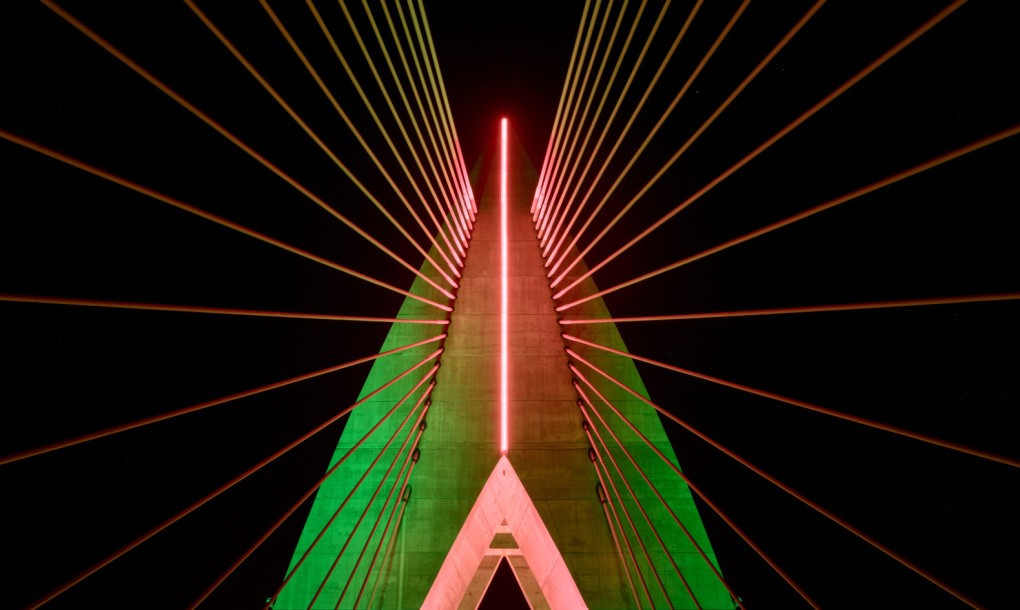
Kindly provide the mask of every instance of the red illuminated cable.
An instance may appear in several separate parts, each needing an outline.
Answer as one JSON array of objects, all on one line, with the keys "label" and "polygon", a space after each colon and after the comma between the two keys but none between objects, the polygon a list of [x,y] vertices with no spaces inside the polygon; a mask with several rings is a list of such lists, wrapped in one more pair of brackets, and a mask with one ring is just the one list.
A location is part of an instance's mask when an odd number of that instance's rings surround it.
[{"label": "red illuminated cable", "polygon": [[[664,554],[671,564],[687,593],[697,608],[701,610],[701,606],[685,577],[673,557],[630,483],[607,445],[598,430],[593,424],[582,402],[578,400],[578,405],[588,426],[584,430],[590,445],[595,451],[597,457],[601,462],[612,484],[613,480],[603,456],[608,457],[618,477],[625,485],[634,504],[640,512]],[[646,549],[645,553],[653,572],[668,603],[672,607],[672,601],[666,591]],[[694,543],[694,539],[683,529],[690,542]],[[661,499],[665,508],[672,512],[665,500]],[[602,446],[602,451],[598,450],[598,446]],[[598,439],[598,445],[594,442]]]},{"label": "red illuminated cable", "polygon": [[[365,588],[373,572],[379,553],[382,549],[386,540],[395,515],[398,504],[403,504],[404,493],[407,488],[410,477],[419,458],[415,458],[413,452],[416,448],[409,455],[405,460],[405,467],[409,466],[406,461],[409,458],[411,461],[406,474],[403,478],[403,482],[390,511],[382,532],[380,538],[367,569],[365,577],[360,586],[353,605],[354,608],[358,608],[365,591]],[[357,570],[357,563],[351,577]],[[418,436],[420,438],[421,430]],[[339,608],[339,599],[337,606]],[[379,516],[381,519],[382,513]]]},{"label": "red illuminated cable", "polygon": [[[414,463],[404,479],[400,490],[390,508],[388,517],[377,545],[367,568],[365,576],[360,585],[353,607],[358,608],[370,580],[375,576],[374,581],[376,585],[381,581],[384,575],[379,573],[384,571],[385,559],[390,550],[390,540],[395,539],[396,526],[391,534],[390,528],[397,513],[398,507],[404,507],[407,503],[403,500],[405,491],[408,487],[409,479],[413,470]],[[379,567],[379,571],[375,572],[380,553],[385,547],[386,551],[383,555],[383,560]],[[366,602],[370,606],[375,587]]]},{"label": "red illuminated cable", "polygon": [[[377,115],[343,53],[315,6],[311,0],[306,0],[307,5],[327,42],[343,66],[348,76],[364,103],[365,107],[379,126],[379,130],[386,134],[386,130],[382,127]],[[439,219],[428,204],[428,200],[423,195],[419,195],[421,204],[440,237],[443,241],[458,267],[464,264],[459,255],[457,249],[447,236],[443,228],[444,224]],[[424,177],[425,170],[410,143],[410,137],[404,128],[404,124],[392,103],[388,105],[397,122],[397,126],[404,138],[418,167]],[[443,215],[443,209],[436,194],[432,191],[432,201],[436,201],[441,215]],[[402,156],[396,153],[393,155],[400,160]],[[461,276],[458,270],[454,269],[456,276]],[[451,235],[455,242],[457,236]],[[430,187],[426,177],[426,185]],[[415,185],[414,181],[410,181]]]},{"label": "red illuminated cable", "polygon": [[22,137],[0,129],[0,139],[4,139],[134,191],[215,223],[219,225],[328,267],[367,282],[446,311],[452,311],[452,307],[438,303],[330,261],[255,231],[244,226],[158,192],[135,182],[111,173]]},{"label": "red illuminated cable", "polygon": [[[597,463],[601,466],[610,485],[619,502],[633,534],[640,546],[652,574],[669,607],[675,607],[651,558],[643,539],[638,532],[630,513],[620,493],[600,451],[593,438],[590,429],[584,429],[585,433],[589,441],[589,445],[595,455]],[[666,550],[665,546],[630,486],[617,466],[617,473],[631,492],[634,502],[641,511],[667,556],[672,563],[672,558]],[[701,606],[690,589],[686,580],[677,567],[677,573],[697,609],[702,610]],[[610,454],[610,458],[616,467],[616,463]]]},{"label": "red illuminated cable", "polygon": [[[268,599],[264,607],[267,610],[274,604],[281,593],[315,548],[378,463],[409,417],[417,410],[424,400],[426,406],[420,413],[413,427],[408,433],[407,438],[411,436],[424,419],[430,406],[428,397],[435,384],[433,379],[430,386],[402,422],[398,425],[385,445],[368,466],[364,468],[361,476],[335,510],[296,562],[290,569],[280,585]],[[346,452],[343,459],[345,459],[355,451],[382,422],[381,420],[354,446]],[[401,449],[397,451],[393,458],[393,464],[398,459],[407,443],[406,439]],[[426,380],[435,373],[434,369],[425,376]],[[414,392],[414,388],[408,395]],[[331,472],[336,470],[331,468]]]},{"label": "red illuminated cable", "polygon": [[[416,51],[415,53],[413,42],[418,40],[418,48],[424,54],[424,45],[419,24],[417,19],[417,15],[412,2],[408,2],[408,11],[410,15],[410,21],[413,25],[416,34],[413,38],[408,31],[406,39],[412,51],[411,55],[417,69],[427,104],[434,122],[438,130],[442,131],[433,98],[436,94],[434,86],[430,87],[433,77],[430,64],[424,56],[420,62]],[[463,244],[467,247],[467,227],[462,217],[457,212],[455,203],[450,203],[449,206]],[[404,16],[400,3],[396,3],[398,15],[402,20],[406,29],[407,20]],[[432,97],[428,94],[431,87],[433,93]]]},{"label": "red illuminated cable", "polygon": [[[672,508],[637,462],[612,428],[598,412],[587,395],[576,381],[572,384],[581,398],[578,404],[582,414],[612,460],[612,453],[599,433],[597,428],[584,405],[594,414],[616,443],[618,447],[628,459],[632,466],[639,474],[674,521],[684,534],[688,541],[697,551],[703,560],[729,594],[736,607],[743,607],[739,597],[732,589],[700,545],[675,513]],[[678,567],[672,557],[667,551],[667,555],[679,576],[683,578]],[[619,466],[615,465],[615,458],[614,465],[619,473]]]},{"label": "red illuminated cable", "polygon": [[[407,483],[408,478],[416,465],[417,461],[412,459],[415,449],[423,431],[419,429],[411,448],[407,453],[387,496],[383,502],[379,512],[360,551],[353,568],[345,583],[337,599],[334,610],[338,610],[343,599],[351,585],[370,543],[373,538],[384,513],[397,488],[397,483],[403,481],[401,487],[401,495]],[[369,506],[374,502],[375,496],[369,502]],[[352,607],[357,609],[357,600]],[[397,495],[398,502],[402,496]],[[383,480],[389,475],[388,471]]]},{"label": "red illuminated cable", "polygon": [[913,431],[896,426],[857,416],[734,382],[619,350],[565,334],[562,337],[568,341],[589,346],[613,354],[649,364],[726,387],[791,405],[807,410],[933,445],[1020,469],[1020,461]]},{"label": "red illuminated cable", "polygon": [[[460,143],[457,139],[457,131],[454,127],[453,114],[443,81],[443,74],[440,70],[440,62],[436,52],[436,45],[432,40],[432,36],[425,13],[424,3],[418,0],[418,15],[421,22],[421,30],[426,38],[421,42],[422,54],[432,67],[432,90],[436,95],[436,109],[443,125],[442,134],[446,135],[444,152],[447,157],[454,181],[461,193],[461,206],[464,211],[464,219],[467,224],[468,240],[474,227],[474,213],[470,206],[470,191],[464,157],[460,150]],[[367,5],[367,0],[362,0],[362,4]]]},{"label": "red illuminated cable", "polygon": [[[641,604],[636,587],[633,581],[629,565],[623,553],[616,530],[613,525],[613,520],[608,507],[608,501],[604,500],[600,496],[600,503],[603,509],[612,538],[620,559],[620,562],[624,569],[625,575],[631,591],[634,597],[636,607],[640,610]],[[601,486],[602,477],[597,466],[595,470]],[[604,484],[600,487],[604,490]]]},{"label": "red illuminated cable", "polygon": [[507,118],[502,118],[501,123],[500,211],[501,273],[500,340],[500,448],[502,454],[506,454],[508,450],[508,344],[509,340],[508,325],[508,305],[509,297],[508,274],[508,262],[507,177],[507,142],[508,132]]},{"label": "red illuminated cable", "polygon": [[[810,605],[816,610],[820,610],[820,606],[794,581],[741,529],[696,485],[671,460],[604,396],[595,387],[574,365],[570,363],[569,367],[572,373],[586,385],[633,432],[659,457],[661,461],[674,471],[701,500],[708,506],[792,588]],[[599,414],[593,403],[588,402],[594,413]],[[621,444],[621,448],[630,456],[629,452]],[[574,388],[579,390],[579,386],[575,381]],[[611,427],[606,426],[611,432]]]},{"label": "red illuminated cable", "polygon": [[0,301],[33,304],[59,305],[151,311],[239,316],[350,322],[380,323],[401,324],[449,325],[449,319],[425,319],[391,318],[311,313],[240,309],[171,304],[163,304],[107,300],[25,295],[19,295],[0,293]]},{"label": "red illuminated cable", "polygon": [[39,0],[46,6],[101,47],[205,123],[243,151],[286,182],[296,190],[388,256],[417,275],[421,272],[411,265],[370,235],[327,204],[320,198],[258,153],[150,73],[125,55],[79,20],[56,4],[51,0]]},{"label": "red illuminated cable", "polygon": [[581,43],[584,23],[591,4],[590,0],[586,0],[583,10],[580,23],[576,34],[571,56],[567,68],[567,72],[559,99],[551,133],[543,159],[543,164],[530,209],[533,223],[537,221],[539,211],[540,197],[551,163],[552,152],[563,114],[563,110],[571,78],[576,65],[577,53]]},{"label": "red illuminated cable", "polygon": [[[432,369],[406,394],[387,412],[380,417],[378,422],[328,470],[312,487],[263,533],[257,541],[246,551],[198,598],[189,607],[193,609],[200,605],[289,518],[297,511],[354,452],[359,447],[408,400],[408,398],[433,376],[438,368],[435,364]],[[426,399],[435,383],[434,379],[429,387],[396,428],[381,450],[379,455],[386,451],[398,433]],[[366,468],[365,477],[376,464],[378,457]]]},{"label": "red illuminated cable", "polygon": [[[334,109],[354,135],[399,199],[423,232],[430,243],[443,258],[451,273],[457,273],[457,267],[447,256],[403,193],[396,184],[375,153],[368,144],[294,39],[266,0],[260,0],[261,5],[298,58],[315,81]],[[372,201],[394,226],[411,241],[418,250],[447,281],[452,287],[457,287],[457,282],[447,275],[444,269],[425,252],[381,204],[374,197]],[[389,146],[391,151],[420,200],[425,200],[413,179],[409,170],[373,109],[370,111],[381,133]],[[355,86],[366,100],[359,84],[353,77],[353,73],[348,72]]]},{"label": "red illuminated cable", "polygon": [[349,414],[357,407],[438,356],[444,350],[440,348],[422,360],[370,393],[354,404],[342,410],[300,437],[202,498],[92,566],[82,573],[51,591],[44,597],[31,604],[29,608],[33,610],[46,604],[100,570],[236,485],[270,463]]},{"label": "red illuminated cable", "polygon": [[[462,217],[458,221],[463,225],[465,221],[462,210],[458,214],[455,210],[459,205],[457,195],[458,190],[451,181],[455,181],[455,177],[451,175],[454,169],[444,148],[437,143],[435,134],[432,133],[431,125],[425,117],[424,108],[421,109],[422,117],[431,146],[426,144],[417,119],[411,111],[411,104],[397,74],[397,69],[375,21],[371,8],[366,1],[362,0],[362,5],[372,29],[375,39],[390,70],[390,74],[400,96],[425,158],[447,205],[453,216]],[[414,80],[410,78],[408,82],[420,108],[421,100],[414,85]],[[341,6],[348,16],[348,22],[351,28],[355,30],[355,25],[346,8],[346,4],[342,2]],[[362,51],[367,61],[372,62],[366,48],[362,45]],[[403,47],[398,40],[396,46],[403,59],[404,53]],[[390,16],[389,9],[383,6],[389,20]],[[439,162],[439,167],[432,159],[433,154]],[[376,76],[376,82],[382,87],[380,79]],[[390,32],[394,32],[392,19]],[[446,183],[446,190],[442,187]],[[410,142],[407,146],[412,148]]]},{"label": "red illuminated cable", "polygon": [[[595,129],[598,117],[613,83],[611,79],[602,89],[602,93],[596,114],[588,121],[589,115],[595,94],[603,75],[630,0],[624,0],[617,17],[604,51],[589,94],[585,96],[585,104],[577,123],[577,128],[568,147],[569,172],[561,171],[550,194],[550,199],[555,202],[552,215],[547,218],[545,229],[540,232],[540,248],[545,252],[547,243],[559,229],[570,207],[571,201],[565,199],[566,190],[573,179],[582,158],[586,156],[584,151]],[[596,51],[602,39],[611,9],[612,1],[607,7],[606,19],[602,22],[595,45]],[[626,46],[617,53],[616,69],[620,66],[627,49]],[[643,1],[631,29],[632,33],[647,3]],[[578,140],[583,125],[587,126],[582,144],[578,147]],[[588,72],[594,64],[595,56],[593,52]],[[613,70],[614,78],[618,70]],[[588,74],[584,76],[587,81]]]},{"label": "red illuminated cable", "polygon": [[[202,12],[192,0],[184,1],[207,28],[277,103],[330,159],[355,185],[376,208],[430,264],[438,270],[451,287],[458,286],[392,215],[387,211],[383,205],[307,124],[279,93],[247,59],[206,14]],[[376,163],[376,167],[380,170],[401,199],[402,195],[360,134],[339,106],[334,105],[363,148]],[[299,49],[265,0],[261,0],[262,5],[292,48],[304,62],[307,69],[311,67]],[[452,294],[436,283],[419,269],[408,264],[419,277],[452,299]],[[410,211],[410,204],[405,202]]]},{"label": "red illuminated cable", "polygon": [[[556,311],[563,311],[580,304],[646,280],[767,234],[886,187],[1020,133],[1020,125],[1016,125],[967,145],[938,156],[930,160],[894,174],[814,207],[708,249],[661,268],[566,304],[557,306]],[[558,292],[554,298],[560,298],[570,287]]]},{"label": "red illuminated cable", "polygon": [[426,37],[432,61],[436,68],[436,78],[439,88],[441,101],[445,110],[444,116],[451,141],[451,146],[456,155],[456,165],[459,169],[460,182],[463,189],[465,206],[469,214],[470,224],[473,228],[474,219],[477,209],[474,205],[473,196],[466,164],[463,155],[447,94],[441,72],[435,46],[422,0],[419,0],[419,12]]},{"label": "red illuminated cable", "polygon": [[[397,36],[388,8],[381,4],[390,27],[390,31],[408,76],[408,83],[418,104],[429,139],[432,147],[427,146],[417,120],[411,112],[410,102],[397,74],[394,64],[368,2],[363,0],[362,4],[385,60],[411,121],[438,184],[441,189],[444,181],[449,195],[447,201],[451,202],[451,211],[454,211],[467,236],[471,226],[462,204],[456,168],[446,148],[440,130],[438,142],[431,125],[436,122],[438,130],[438,121],[433,110],[433,122],[428,121],[416,87],[407,65],[403,47]],[[440,172],[432,160],[430,149],[438,161]]]},{"label": "red illuminated cable", "polygon": [[[422,32],[421,24],[413,2],[408,2],[407,7],[410,14],[419,48],[421,52],[421,62],[425,67],[425,71],[428,75],[428,84],[432,94],[431,97],[424,97],[428,102],[440,133],[445,144],[447,140],[451,138],[443,114],[443,108],[440,104],[441,95],[436,83],[439,67],[438,63],[436,69],[432,69],[432,63],[429,59],[429,53]],[[470,230],[470,223],[463,213],[463,209],[459,209],[458,217],[462,225],[463,231],[465,237],[464,246],[467,247],[467,236]],[[447,162],[453,165],[453,158],[447,153]],[[367,0],[362,0],[362,4],[367,5]],[[444,145],[444,152],[449,152]],[[456,190],[451,187],[455,196]],[[434,105],[431,100],[436,100]]]},{"label": "red illuminated cable", "polygon": [[[380,569],[381,574],[376,577],[371,594],[368,599],[367,607],[371,609],[380,585],[383,581],[385,573],[392,567],[393,549],[396,541],[399,535],[408,503],[408,499],[405,494],[399,502],[400,508],[394,528],[393,534],[390,539],[383,557],[383,564]],[[387,565],[387,558],[389,558],[389,565]]]},{"label": "red illuminated cable", "polygon": [[[439,193],[433,188],[431,182],[426,181],[435,202],[447,222],[447,227],[454,239],[454,243],[462,258],[465,254],[466,239],[463,226],[450,199],[450,193],[443,186],[443,176],[435,167],[417,125],[417,121],[411,116],[411,123],[415,128],[426,154],[424,155],[433,171]],[[345,3],[340,1],[340,7],[350,28],[377,83],[386,100],[395,119],[402,125],[397,112],[377,70],[366,45],[352,16]],[[375,35],[379,41],[388,64],[394,76],[393,81],[398,87],[399,91],[403,92],[403,88],[396,74],[373,18],[369,13]],[[417,160],[417,153],[408,140],[408,149]],[[405,98],[405,108],[408,108]],[[309,7],[312,2],[308,0]],[[441,157],[439,161],[442,166]]]},{"label": "red illuminated cable", "polygon": [[980,607],[961,593],[944,582],[862,531],[759,468],[729,449],[707,436],[667,410],[654,403],[614,377],[583,358],[568,347],[567,352],[571,357],[587,366],[602,376],[669,419],[680,425],[697,437],[747,468],[800,502],[902,565],[965,604],[975,608]]},{"label": "red illuminated cable", "polygon": [[[598,80],[592,81],[591,90],[585,94],[595,62],[597,53],[604,35],[615,0],[608,0],[604,18],[600,20],[600,24],[586,64],[579,91],[572,108],[564,142],[563,157],[550,177],[551,188],[548,192],[548,200],[552,202],[550,213],[546,215],[539,224],[538,234],[540,248],[544,248],[553,221],[559,215],[562,202],[558,195],[569,161],[580,153],[575,148],[587,112],[590,107]],[[602,54],[603,58],[602,67],[608,58],[609,50],[608,46]],[[623,12],[621,9],[617,17],[617,26],[622,22]],[[582,100],[585,104],[584,110],[580,111]],[[597,75],[601,76],[601,69]],[[586,39],[586,51],[588,43]]]},{"label": "red illuminated cable", "polygon": [[580,71],[575,72],[563,128],[560,133],[561,138],[558,144],[558,150],[554,151],[556,158],[556,163],[550,167],[551,172],[549,178],[544,185],[543,198],[547,203],[539,215],[538,224],[538,235],[540,239],[544,237],[545,228],[551,215],[555,213],[555,203],[552,199],[552,189],[570,152],[567,148],[567,141],[576,121],[577,113],[590,73],[591,61],[586,59],[590,51],[593,59],[596,50],[590,43],[600,6],[602,0],[596,0],[591,19],[588,24],[579,60],[579,66],[587,66],[584,70],[584,76],[579,78]]},{"label": "red illuminated cable", "polygon": [[[402,445],[395,453],[387,469],[380,479],[367,504],[360,514],[353,527],[320,584],[316,592],[308,604],[308,608],[312,608],[323,591],[349,545],[384,485],[397,462],[407,447],[412,435],[416,436],[412,448],[415,447],[422,432],[420,428],[410,430]],[[333,514],[338,514],[340,509]],[[396,480],[399,480],[399,473]]]},{"label": "red illuminated cable", "polygon": [[[652,187],[714,122],[774,58],[807,23],[827,0],[817,0],[755,67],[670,158],[645,184],[601,231],[585,249],[582,255],[587,254]],[[608,200],[655,135],[667,119],[715,50],[725,37],[738,18],[746,4],[741,6],[694,71],[637,150],[604,197],[603,201]]]},{"label": "red illuminated cable", "polygon": [[[578,206],[573,219],[568,225],[552,250],[547,249],[542,252],[546,259],[545,266],[550,269],[547,277],[552,277],[566,255],[576,244],[580,234],[586,230],[593,218],[600,210],[592,211],[587,221],[555,264],[552,261],[556,251],[562,243],[562,239],[569,231],[580,212],[587,203],[629,131],[673,55],[688,31],[695,17],[703,4],[703,0],[698,0],[692,8],[656,71],[616,140]],[[617,98],[617,102],[597,143],[595,149],[599,149],[623,101],[623,96],[629,89],[665,16],[670,3],[665,3],[662,7],[653,27],[623,88],[623,93]],[[571,199],[575,198],[595,154],[589,155],[589,162],[574,191],[571,195]]]},{"label": "red illuminated cable", "polygon": [[[610,478],[607,470],[604,474],[600,466],[600,461],[594,461],[593,465],[602,488],[603,492],[607,494],[607,499],[606,503],[612,513],[621,537],[627,549],[630,558],[632,562],[650,607],[655,609],[655,604],[653,600],[644,575],[637,561],[631,542],[625,531],[615,504],[606,487],[605,479]],[[622,499],[617,493],[617,499],[624,510],[627,508],[622,504]],[[657,572],[655,577],[658,578]]]},{"label": "red illuminated cable", "polygon": [[[597,130],[600,134],[594,149],[587,154],[583,154],[596,130],[596,126],[615,83],[624,59],[628,51],[647,4],[647,0],[642,0],[620,50],[616,55],[617,59],[606,84],[602,89],[602,94],[586,133],[565,184],[572,182],[582,158],[587,158],[584,169],[569,197],[566,194],[566,185],[562,196],[566,197],[566,204],[552,232],[553,239],[558,235],[569,210],[573,207],[574,200],[604,138],[609,126],[615,116],[615,112],[603,126]],[[616,110],[626,95],[630,83],[628,82],[623,91],[614,95],[617,99]],[[619,19],[610,40],[609,47],[613,44],[622,19]],[[577,217],[579,210],[575,210],[573,218]],[[626,4],[621,11],[621,18],[626,8]],[[654,36],[655,27],[650,36]],[[608,59],[608,51],[604,57]]]},{"label": "red illuminated cable", "polygon": [[16,453],[0,458],[0,466],[89,442],[170,419],[291,385],[332,373],[337,371],[373,361],[386,356],[398,353],[441,340],[447,337],[445,333],[434,337],[358,359],[272,383],[192,405],[65,440]]},{"label": "red illuminated cable", "polygon": [[612,317],[592,319],[564,319],[558,321],[562,325],[580,325],[614,323],[672,321],[795,314],[857,311],[945,305],[1020,300],[1020,293],[1003,293],[999,294],[970,295],[954,297],[941,297],[822,305],[744,310],[631,317]]},{"label": "red illuminated cable", "polygon": [[[611,196],[661,127],[670,116],[674,109],[700,74],[742,15],[749,4],[751,0],[743,0],[719,34],[690,74],[672,101],[645,137],[642,143],[635,152],[629,155],[629,160],[607,192],[603,197],[602,203],[597,206],[593,216],[597,213]],[[548,249],[544,249],[544,253],[548,253]],[[665,168],[659,171],[661,175]],[[644,188],[650,188],[651,183]],[[610,227],[616,222],[610,222]],[[590,249],[586,247],[585,254]],[[659,176],[657,175],[652,182]]]},{"label": "red illuminated cable", "polygon": [[[547,193],[551,176],[557,169],[561,162],[562,146],[569,114],[575,95],[576,86],[579,79],[580,69],[587,51],[591,29],[595,21],[597,12],[601,1],[597,0],[586,28],[583,14],[575,43],[575,54],[572,56],[569,70],[566,79],[569,83],[569,87],[565,84],[565,98],[560,98],[564,103],[564,112],[560,117],[560,121],[554,128],[551,136],[553,140],[552,151],[547,157],[548,161],[543,169],[543,174],[540,178],[537,190],[539,201],[535,222],[538,227],[549,212],[549,204],[547,200]],[[586,1],[585,13],[590,3]],[[576,53],[580,49],[580,56]],[[584,35],[582,40],[582,30]]]},{"label": "red illuminated cable", "polygon": [[[624,246],[589,270],[559,293],[561,295],[575,286],[666,222],[763,152],[848,90],[913,42],[927,32],[968,0],[956,0],[861,70],[790,123],[707,184],[675,208],[643,231]],[[563,280],[568,272],[582,259],[578,256],[569,266],[565,268],[551,285],[556,286]]]},{"label": "red illuminated cable", "polygon": [[[422,81],[422,87],[432,120],[423,120],[429,136],[432,140],[432,148],[443,169],[442,180],[446,185],[445,195],[448,191],[450,196],[446,200],[451,213],[460,227],[461,236],[464,240],[464,246],[467,247],[467,238],[470,232],[470,224],[459,196],[460,189],[456,177],[456,170],[453,159],[450,155],[437,111],[439,107],[439,102],[432,103],[432,98],[428,96],[428,90]],[[384,56],[387,60],[399,89],[404,90],[401,87],[385,44],[383,43],[367,0],[361,0],[361,4],[371,24],[377,40]],[[408,82],[417,94],[417,89],[414,85],[414,80],[409,78]],[[403,45],[398,42],[396,46],[403,54]],[[417,66],[417,55],[412,49],[412,54]],[[432,124],[436,124],[436,133],[432,133]],[[410,42],[412,40],[408,32],[406,40]],[[437,172],[437,183],[442,178]],[[410,11],[414,17],[413,5]],[[424,110],[421,117],[425,118]],[[438,134],[439,140],[435,140]],[[417,30],[417,20],[415,26]]]}]

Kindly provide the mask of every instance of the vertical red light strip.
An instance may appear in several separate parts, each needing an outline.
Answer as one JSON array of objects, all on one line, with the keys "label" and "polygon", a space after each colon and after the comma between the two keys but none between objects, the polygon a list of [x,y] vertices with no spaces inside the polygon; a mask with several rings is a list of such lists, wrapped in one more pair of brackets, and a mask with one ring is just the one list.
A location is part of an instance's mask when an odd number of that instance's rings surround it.
[{"label": "vertical red light strip", "polygon": [[508,246],[507,223],[507,118],[501,118],[501,181],[500,185],[501,269],[501,341],[500,372],[501,376],[500,389],[500,415],[501,421],[500,444],[502,454],[506,454],[508,450],[508,436],[507,432],[508,418]]}]

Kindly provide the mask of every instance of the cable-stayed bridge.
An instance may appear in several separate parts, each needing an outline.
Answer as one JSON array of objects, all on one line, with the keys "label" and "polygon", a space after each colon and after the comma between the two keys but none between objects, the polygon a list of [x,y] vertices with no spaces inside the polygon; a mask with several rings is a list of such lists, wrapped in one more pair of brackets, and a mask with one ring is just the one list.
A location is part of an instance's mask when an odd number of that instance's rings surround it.
[{"label": "cable-stayed bridge", "polygon": [[[549,38],[540,11],[475,8],[474,15],[418,2],[105,5],[48,1],[9,8],[2,132],[9,195],[5,196],[3,302],[6,347],[3,465],[9,603],[20,606],[308,607],[310,596],[284,601],[299,559],[323,531],[314,607],[418,607],[441,589],[460,599],[482,598],[498,565],[510,565],[528,603],[574,608],[568,582],[588,607],[1007,606],[1012,561],[991,556],[1017,542],[1016,453],[1009,422],[1016,403],[1015,181],[1017,94],[1010,75],[1017,56],[1003,8],[976,2],[936,2],[894,9],[857,3],[690,3],[590,2],[546,10],[545,21],[572,23]],[[481,491],[528,492],[486,527],[469,528]],[[508,245],[499,230],[503,159],[507,160]],[[531,505],[546,533],[528,535],[520,517]],[[489,486],[504,454],[514,473],[501,488]],[[476,571],[443,579],[456,557],[475,562]],[[543,71],[559,74],[556,91],[541,87]],[[616,411],[644,418],[632,430]],[[507,153],[498,127],[509,116]]]}]

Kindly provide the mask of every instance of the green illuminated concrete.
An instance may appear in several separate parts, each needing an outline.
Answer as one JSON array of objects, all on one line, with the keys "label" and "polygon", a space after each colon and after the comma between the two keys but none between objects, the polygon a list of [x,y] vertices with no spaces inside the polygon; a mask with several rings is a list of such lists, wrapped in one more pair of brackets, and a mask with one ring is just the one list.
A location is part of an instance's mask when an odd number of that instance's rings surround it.
[{"label": "green illuminated concrete", "polygon": [[[509,234],[510,272],[510,460],[589,609],[612,609],[636,607],[595,489],[597,478],[591,463],[558,323],[528,211],[538,176],[518,144],[511,145]],[[499,204],[499,158],[493,154],[487,167],[480,168],[485,186],[479,202],[479,213],[451,322],[418,462],[411,479],[413,489],[393,551],[366,588],[379,587],[371,606],[381,608],[420,608],[499,457]],[[704,608],[733,608],[726,592],[619,450],[613,452]],[[395,449],[390,449],[273,608],[305,608],[365,505]],[[715,560],[697,512],[685,484],[598,402],[598,407],[705,551]],[[336,509],[413,401],[409,401],[331,480],[318,495],[294,556],[300,555]],[[656,607],[695,607],[631,499],[624,501],[653,559],[651,568],[631,535],[641,569]],[[667,455],[675,460],[656,413],[581,366],[581,371]],[[334,457],[336,461],[422,376],[426,367],[354,412]],[[379,508],[372,508],[316,606],[333,608]],[[365,385],[363,396],[435,349],[431,345],[376,362]],[[580,347],[574,349],[644,395],[646,391],[632,361]],[[569,328],[573,334],[621,349],[626,349],[614,325]],[[414,342],[436,330],[395,324],[383,349]],[[600,299],[571,314],[590,318],[608,315]],[[423,305],[408,299],[400,316],[436,316]],[[352,579],[355,591],[365,578],[367,558]],[[651,573],[659,572],[670,599],[666,601]],[[467,584],[476,577],[479,566],[458,576]],[[355,595],[348,592],[340,607],[352,607]],[[414,292],[437,298],[416,281]],[[636,576],[643,607],[649,606]]]}]

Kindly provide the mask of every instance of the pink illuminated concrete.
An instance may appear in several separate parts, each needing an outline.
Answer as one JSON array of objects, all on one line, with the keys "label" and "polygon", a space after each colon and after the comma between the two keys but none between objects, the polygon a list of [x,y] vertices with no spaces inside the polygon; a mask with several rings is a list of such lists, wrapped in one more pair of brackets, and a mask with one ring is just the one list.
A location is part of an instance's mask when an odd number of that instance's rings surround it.
[{"label": "pink illuminated concrete", "polygon": [[508,557],[524,593],[533,608],[568,609],[587,608],[550,534],[530,497],[507,458],[503,456],[498,462],[459,533],[423,605],[422,609],[475,608],[480,602],[500,556]]}]

